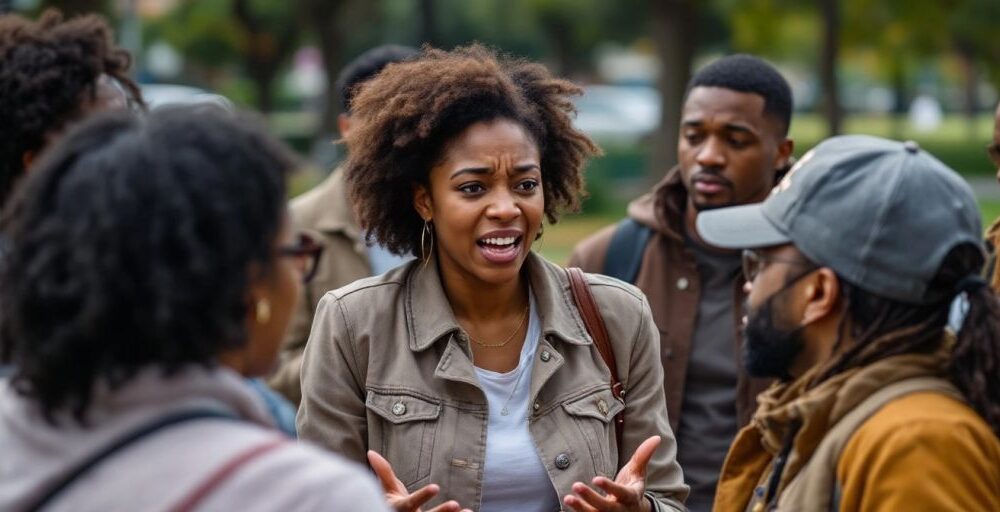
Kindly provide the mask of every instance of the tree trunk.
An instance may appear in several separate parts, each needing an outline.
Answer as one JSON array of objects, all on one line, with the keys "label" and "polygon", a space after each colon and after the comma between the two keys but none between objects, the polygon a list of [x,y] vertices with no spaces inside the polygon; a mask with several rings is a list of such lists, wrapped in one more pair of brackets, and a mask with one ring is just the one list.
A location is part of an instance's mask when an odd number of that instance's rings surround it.
[{"label": "tree trunk", "polygon": [[264,114],[271,112],[274,106],[274,83],[284,59],[291,51],[296,40],[296,30],[293,23],[289,23],[287,27],[279,27],[277,33],[254,13],[248,0],[235,0],[233,4],[233,15],[245,32],[246,42],[245,71],[254,82],[257,95],[257,107]]},{"label": "tree trunk", "polygon": [[313,31],[317,36],[317,41],[325,70],[326,84],[319,127],[319,136],[325,138],[335,133],[337,128],[337,117],[341,111],[340,94],[336,86],[336,81],[338,74],[344,63],[342,32],[337,23],[339,13],[344,2],[337,0],[312,0],[305,3],[304,16],[306,21],[313,25]]},{"label": "tree trunk", "polygon": [[661,65],[658,82],[662,108],[659,128],[652,143],[649,167],[647,171],[651,181],[658,181],[665,171],[677,163],[677,147],[681,114],[687,84],[690,79],[693,60],[697,42],[698,11],[697,0],[653,0],[652,15],[653,39]]},{"label": "tree trunk", "polygon": [[822,103],[823,112],[827,122],[828,134],[832,136],[840,134],[842,130],[843,113],[840,100],[837,67],[839,50],[840,12],[838,0],[818,0],[820,14],[823,25],[823,36],[819,71],[823,98]]},{"label": "tree trunk", "polygon": [[962,64],[963,75],[964,111],[966,119],[966,124],[967,136],[969,140],[977,140],[976,125],[976,117],[979,111],[978,96],[978,85],[979,75],[974,58],[971,52],[959,47],[958,54]]}]

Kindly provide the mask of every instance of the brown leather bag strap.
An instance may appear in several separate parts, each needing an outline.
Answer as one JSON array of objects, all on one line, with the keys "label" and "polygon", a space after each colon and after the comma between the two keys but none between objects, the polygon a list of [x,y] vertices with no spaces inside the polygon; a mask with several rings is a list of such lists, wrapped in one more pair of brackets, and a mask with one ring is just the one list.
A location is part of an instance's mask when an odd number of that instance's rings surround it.
[{"label": "brown leather bag strap", "polygon": [[[625,390],[618,375],[616,361],[607,329],[600,311],[587,283],[583,272],[579,267],[565,268],[570,285],[571,292],[578,310],[584,322],[586,329],[592,338],[602,358],[610,372],[611,378],[610,384],[613,395],[625,404]],[[623,457],[622,444],[624,428],[624,409],[615,416],[616,436],[619,457]]]}]

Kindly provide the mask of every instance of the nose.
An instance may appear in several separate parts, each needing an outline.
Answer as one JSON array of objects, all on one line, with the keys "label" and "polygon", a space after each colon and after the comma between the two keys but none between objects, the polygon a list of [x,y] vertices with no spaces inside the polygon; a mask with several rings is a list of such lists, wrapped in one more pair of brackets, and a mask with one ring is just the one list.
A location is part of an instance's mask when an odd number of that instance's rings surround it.
[{"label": "nose", "polygon": [[696,160],[699,166],[707,168],[720,168],[725,167],[727,161],[724,144],[719,137],[710,136],[699,149],[696,156]]},{"label": "nose", "polygon": [[486,211],[486,215],[491,219],[505,223],[509,223],[521,215],[521,209],[517,202],[517,199],[509,191],[500,189],[496,192]]}]

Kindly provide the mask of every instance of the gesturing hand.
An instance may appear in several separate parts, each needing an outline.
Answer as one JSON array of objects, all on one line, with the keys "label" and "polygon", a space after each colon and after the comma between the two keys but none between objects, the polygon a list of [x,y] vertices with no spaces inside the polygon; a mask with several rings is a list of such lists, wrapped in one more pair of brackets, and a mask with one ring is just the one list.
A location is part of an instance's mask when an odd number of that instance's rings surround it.
[{"label": "gesturing hand", "polygon": [[580,482],[575,482],[572,487],[574,495],[564,496],[564,504],[573,510],[579,512],[649,512],[650,504],[644,497],[646,470],[648,463],[661,441],[660,436],[652,436],[644,441],[636,450],[632,457],[622,468],[614,481],[602,476],[595,477],[591,483],[605,492],[603,496],[590,487]]},{"label": "gesturing hand", "polygon": [[[397,512],[422,512],[419,507],[435,496],[441,491],[437,484],[429,484],[411,494],[395,475],[389,462],[375,451],[369,450],[367,456],[369,462],[380,482],[385,493],[387,503]],[[448,501],[426,512],[472,512],[461,508],[457,501]]]}]

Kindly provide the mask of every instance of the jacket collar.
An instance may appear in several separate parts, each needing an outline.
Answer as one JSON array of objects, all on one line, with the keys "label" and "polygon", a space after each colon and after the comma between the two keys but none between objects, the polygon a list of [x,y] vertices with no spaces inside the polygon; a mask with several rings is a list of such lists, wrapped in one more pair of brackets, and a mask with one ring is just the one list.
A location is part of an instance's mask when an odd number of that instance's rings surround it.
[{"label": "jacket collar", "polygon": [[[447,335],[462,331],[456,319],[443,289],[437,265],[436,257],[432,256],[425,266],[420,260],[410,263],[405,294],[405,311],[410,333],[409,345],[412,351],[422,351]],[[540,319],[542,333],[547,337],[551,335],[567,343],[579,345],[592,344],[592,339],[587,332],[569,290],[568,280],[563,269],[532,252],[526,258],[522,268],[528,277]]]},{"label": "jacket collar", "polygon": [[652,191],[638,198],[628,205],[628,215],[640,223],[649,227],[658,232],[679,242],[684,242],[684,218],[688,194],[681,177],[680,166],[676,166],[667,172],[663,179],[656,185]]},{"label": "jacket collar", "polygon": [[336,168],[317,188],[316,192],[322,197],[331,199],[323,202],[323,207],[317,209],[317,215],[315,225],[317,230],[328,233],[341,233],[357,243],[361,241],[361,230],[350,207],[352,203],[349,199],[343,166]]}]

